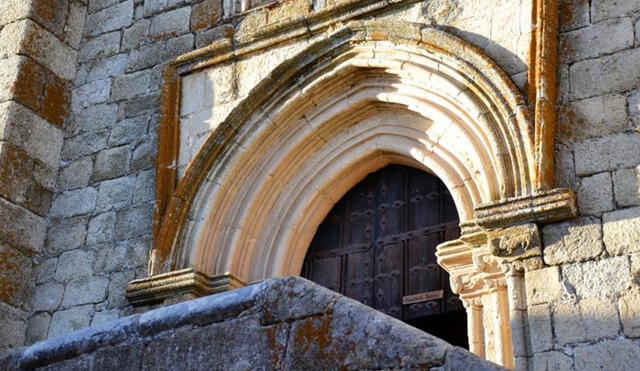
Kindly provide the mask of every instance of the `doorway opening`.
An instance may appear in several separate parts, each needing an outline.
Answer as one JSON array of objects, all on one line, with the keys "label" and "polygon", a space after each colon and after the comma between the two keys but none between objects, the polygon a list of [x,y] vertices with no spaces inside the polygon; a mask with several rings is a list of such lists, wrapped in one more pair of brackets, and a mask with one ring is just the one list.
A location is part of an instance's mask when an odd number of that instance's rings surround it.
[{"label": "doorway opening", "polygon": [[318,229],[305,258],[302,276],[330,289],[361,302],[457,346],[468,348],[466,312],[459,298],[451,291],[448,273],[437,264],[435,252],[438,244],[458,238],[460,234],[458,214],[452,198],[442,181],[433,175],[411,167],[396,165],[391,165],[369,175],[352,189],[334,206]]}]

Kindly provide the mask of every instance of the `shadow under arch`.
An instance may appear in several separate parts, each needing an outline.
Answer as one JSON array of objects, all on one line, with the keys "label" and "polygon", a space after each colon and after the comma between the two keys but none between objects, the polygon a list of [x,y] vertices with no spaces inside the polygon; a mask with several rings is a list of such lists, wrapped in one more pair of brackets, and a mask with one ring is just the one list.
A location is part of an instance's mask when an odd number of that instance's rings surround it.
[{"label": "shadow under arch", "polygon": [[[298,251],[291,245],[311,238],[322,218],[305,216],[303,210],[316,210],[319,215],[341,196],[339,189],[347,190],[360,179],[344,176],[372,171],[362,166],[362,157],[386,159],[387,163],[410,162],[439,176],[452,192],[463,221],[470,221],[477,205],[530,194],[533,190],[533,125],[530,121],[524,99],[505,73],[478,49],[442,31],[416,24],[412,33],[398,32],[393,25],[377,22],[353,22],[276,68],[265,81],[261,82],[208,139],[185,173],[168,205],[158,233],[150,264],[150,275],[190,267],[209,276],[228,273],[249,281],[290,273],[297,264],[286,258],[287,250]],[[312,157],[325,158],[346,145],[346,139],[365,132],[377,134],[350,148],[353,152],[335,157],[343,170],[314,180],[298,190],[306,190],[293,197],[291,184],[304,185],[295,179],[309,178],[311,168],[332,168],[328,164],[314,163]],[[375,122],[381,112],[405,113],[412,117],[406,125]],[[337,173],[352,181],[336,186],[336,196],[326,195]],[[369,128],[357,134],[354,128]],[[367,119],[368,125],[357,125]]]}]

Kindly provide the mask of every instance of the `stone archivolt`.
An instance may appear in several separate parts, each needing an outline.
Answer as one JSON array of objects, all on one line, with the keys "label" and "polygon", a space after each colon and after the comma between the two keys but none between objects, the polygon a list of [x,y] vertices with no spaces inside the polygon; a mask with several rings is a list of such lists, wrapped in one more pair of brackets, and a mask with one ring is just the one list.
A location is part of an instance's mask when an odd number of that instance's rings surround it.
[{"label": "stone archivolt", "polygon": [[212,135],[187,170],[176,191],[189,197],[181,202],[190,213],[181,231],[168,227],[183,224],[173,218],[165,219],[159,237],[163,240],[174,232],[173,245],[157,249],[152,272],[193,266],[204,273],[231,272],[248,281],[298,272],[304,253],[316,227],[334,202],[367,174],[390,163],[400,163],[424,169],[440,177],[451,191],[463,222],[473,220],[475,207],[494,201],[531,195],[534,176],[532,127],[524,100],[505,74],[492,62],[473,47],[444,32],[415,25],[400,29],[387,25],[354,23],[336,32],[285,63],[274,72],[271,79],[253,92]]},{"label": "stone archivolt", "polygon": [[[438,262],[451,273],[451,285],[468,307],[471,350],[506,366],[514,366],[513,342],[523,342],[525,337],[510,326],[522,299],[521,274],[510,274],[526,267],[520,260],[539,261],[541,252],[536,222],[558,220],[576,215],[574,196],[570,191],[543,189],[539,171],[545,167],[536,161],[535,129],[524,99],[505,73],[478,49],[442,31],[416,24],[401,25],[375,22],[352,22],[282,64],[241,103],[209,138],[189,166],[163,212],[158,214],[158,229],[150,263],[150,277],[130,283],[128,295],[133,302],[143,303],[183,295],[201,295],[272,277],[299,274],[305,254],[317,228],[335,202],[366,175],[391,163],[416,167],[437,175],[448,187],[458,208],[463,232],[461,238],[439,246]],[[169,78],[164,90],[176,90],[180,84]],[[165,109],[165,114],[175,114],[176,101]]]}]

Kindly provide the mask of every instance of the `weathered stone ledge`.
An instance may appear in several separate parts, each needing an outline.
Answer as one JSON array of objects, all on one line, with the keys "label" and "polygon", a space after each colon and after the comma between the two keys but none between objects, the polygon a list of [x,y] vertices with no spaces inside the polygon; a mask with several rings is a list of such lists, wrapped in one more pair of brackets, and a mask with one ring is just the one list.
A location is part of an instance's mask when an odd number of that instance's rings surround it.
[{"label": "weathered stone ledge", "polygon": [[63,369],[127,370],[132,369],[322,369],[342,368],[351,369],[373,368],[380,369],[416,367],[429,369],[435,367],[446,370],[501,370],[502,368],[352,300],[330,291],[301,278],[285,278],[266,281],[240,289],[177,304],[67,334],[10,353],[0,360],[0,370]]}]

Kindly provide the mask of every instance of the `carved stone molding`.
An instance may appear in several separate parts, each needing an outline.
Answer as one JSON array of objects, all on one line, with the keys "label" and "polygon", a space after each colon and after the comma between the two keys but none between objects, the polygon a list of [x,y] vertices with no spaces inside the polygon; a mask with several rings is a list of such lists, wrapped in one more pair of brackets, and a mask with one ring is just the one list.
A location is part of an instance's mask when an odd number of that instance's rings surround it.
[{"label": "carved stone molding", "polygon": [[541,241],[537,225],[532,223],[495,230],[488,232],[489,246],[491,252],[494,256],[508,260],[520,259],[538,256],[542,256],[542,250]]},{"label": "carved stone molding", "polygon": [[209,277],[191,268],[180,270],[131,281],[127,288],[126,296],[130,303],[134,305],[145,305],[164,302],[182,298],[197,297],[204,296],[221,292],[227,291],[245,286],[245,283],[228,273],[227,274]]},{"label": "carved stone molding", "polygon": [[508,199],[482,205],[475,208],[475,223],[484,230],[490,230],[504,228],[516,225],[528,223],[548,223],[571,219],[577,217],[577,207],[575,194],[572,190],[564,188],[557,188],[551,190],[535,193],[529,196]]}]

